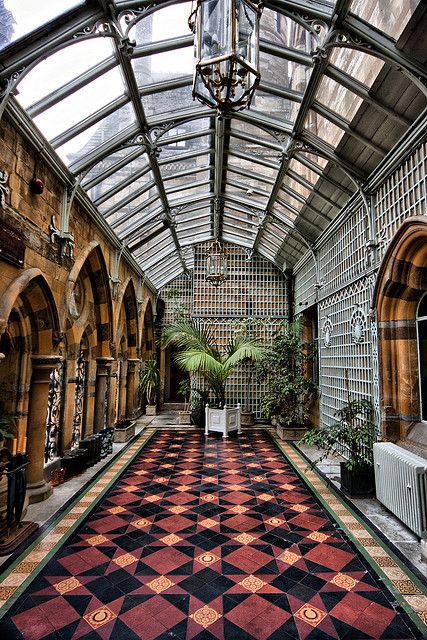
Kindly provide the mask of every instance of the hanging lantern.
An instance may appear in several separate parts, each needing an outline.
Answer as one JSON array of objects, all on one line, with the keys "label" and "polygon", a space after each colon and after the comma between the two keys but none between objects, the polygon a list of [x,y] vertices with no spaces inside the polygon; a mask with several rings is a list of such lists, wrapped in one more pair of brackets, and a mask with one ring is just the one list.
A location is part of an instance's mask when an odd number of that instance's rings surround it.
[{"label": "hanging lantern", "polygon": [[248,0],[197,0],[197,6],[190,16],[189,24],[195,35],[195,55],[196,59],[193,88],[193,97],[213,108],[217,108],[220,112],[237,111],[249,106],[260,79],[259,66],[259,23],[262,7]]},{"label": "hanging lantern", "polygon": [[228,267],[227,252],[219,241],[215,241],[209,245],[206,254],[207,258],[206,263],[206,280],[212,283],[216,287],[228,279]]}]

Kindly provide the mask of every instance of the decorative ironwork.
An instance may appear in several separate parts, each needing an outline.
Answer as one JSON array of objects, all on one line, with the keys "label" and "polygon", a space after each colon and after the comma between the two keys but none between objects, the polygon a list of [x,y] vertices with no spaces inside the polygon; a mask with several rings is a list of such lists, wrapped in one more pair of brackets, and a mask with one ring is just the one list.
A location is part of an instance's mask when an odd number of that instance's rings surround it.
[{"label": "decorative ironwork", "polygon": [[329,317],[327,316],[322,327],[323,343],[326,348],[330,347],[332,343],[332,338],[333,326],[331,321]]},{"label": "decorative ironwork", "polygon": [[357,308],[353,313],[350,320],[352,335],[352,339],[355,344],[358,344],[364,341],[365,332],[366,328],[366,319],[365,315],[361,309]]},{"label": "decorative ironwork", "polygon": [[9,192],[9,188],[7,185],[8,180],[9,176],[8,172],[4,170],[0,170],[0,207],[4,209],[6,202],[6,196]]},{"label": "decorative ironwork", "polygon": [[81,351],[76,364],[75,390],[74,411],[72,431],[71,449],[76,449],[79,447],[80,439],[82,434],[83,414],[85,399],[86,382],[87,372],[87,363],[84,352]]},{"label": "decorative ironwork", "polygon": [[58,443],[60,424],[60,416],[63,386],[64,364],[62,360],[58,366],[54,368],[50,375],[50,379],[48,397],[48,404],[46,424],[45,445],[45,464],[58,456]]},{"label": "decorative ironwork", "polygon": [[209,245],[206,252],[206,280],[211,283],[216,287],[217,287],[228,279],[228,266],[227,253],[222,244],[218,241],[215,241]]}]

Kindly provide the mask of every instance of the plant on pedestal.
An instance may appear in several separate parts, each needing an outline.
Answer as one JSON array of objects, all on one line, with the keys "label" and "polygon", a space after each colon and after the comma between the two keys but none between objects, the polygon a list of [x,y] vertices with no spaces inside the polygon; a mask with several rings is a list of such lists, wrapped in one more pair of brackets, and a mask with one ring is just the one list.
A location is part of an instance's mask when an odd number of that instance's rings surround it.
[{"label": "plant on pedestal", "polygon": [[156,411],[156,404],[157,394],[160,382],[160,371],[156,359],[153,357],[145,362],[140,373],[140,386],[142,391],[145,392],[147,401],[146,414],[149,415],[155,415]]},{"label": "plant on pedestal", "polygon": [[338,455],[337,448],[339,447],[347,459],[340,463],[341,475],[341,489],[350,496],[361,495],[371,495],[374,490],[373,444],[376,439],[376,426],[373,419],[374,412],[372,402],[366,398],[358,399],[352,399],[350,394],[347,374],[347,370],[345,373],[347,400],[343,407],[335,411],[334,415],[337,419],[337,422],[329,426],[318,428],[313,428],[304,435],[298,444],[313,445],[322,450],[322,454],[311,463],[312,468],[318,463],[330,455]]},{"label": "plant on pedestal", "polygon": [[307,424],[309,402],[317,390],[313,381],[308,375],[309,365],[314,356],[314,346],[310,343],[305,343],[301,337],[301,326],[299,322],[290,323],[282,332],[275,335],[271,345],[256,366],[256,375],[259,382],[266,385],[267,390],[261,401],[261,409],[264,416],[278,426],[287,429],[305,428]]}]

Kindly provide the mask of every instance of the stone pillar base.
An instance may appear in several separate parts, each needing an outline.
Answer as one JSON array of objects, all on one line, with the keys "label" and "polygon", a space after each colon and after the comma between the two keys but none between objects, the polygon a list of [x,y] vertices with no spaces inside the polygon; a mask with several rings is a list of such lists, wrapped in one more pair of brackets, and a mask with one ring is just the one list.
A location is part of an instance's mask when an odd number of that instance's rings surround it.
[{"label": "stone pillar base", "polygon": [[43,501],[50,497],[53,492],[51,485],[43,481],[42,483],[28,484],[27,487],[27,493],[29,504],[32,504]]}]

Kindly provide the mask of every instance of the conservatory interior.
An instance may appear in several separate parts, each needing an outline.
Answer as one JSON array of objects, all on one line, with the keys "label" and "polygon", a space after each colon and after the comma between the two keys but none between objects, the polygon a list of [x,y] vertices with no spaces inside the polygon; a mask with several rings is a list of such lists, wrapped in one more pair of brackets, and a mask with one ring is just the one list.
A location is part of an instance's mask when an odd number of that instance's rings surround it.
[{"label": "conservatory interior", "polygon": [[138,640],[414,639],[427,637],[427,5],[424,0],[109,0],[0,0],[0,639],[5,640]]}]

